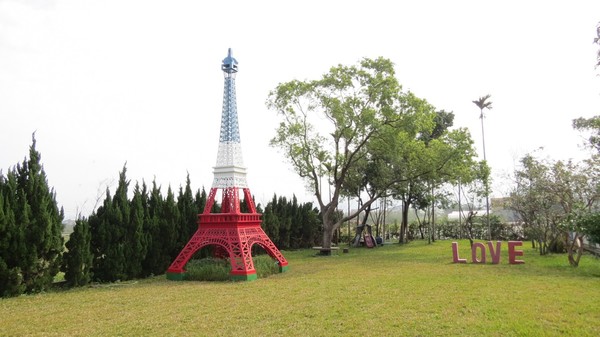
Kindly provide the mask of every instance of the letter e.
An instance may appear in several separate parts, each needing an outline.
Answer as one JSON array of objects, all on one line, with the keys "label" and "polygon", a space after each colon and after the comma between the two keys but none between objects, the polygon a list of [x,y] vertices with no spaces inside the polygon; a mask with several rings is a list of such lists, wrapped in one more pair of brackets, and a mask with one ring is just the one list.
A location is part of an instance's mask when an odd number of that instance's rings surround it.
[{"label": "letter e", "polygon": [[519,250],[515,250],[515,247],[519,246],[523,246],[521,241],[510,241],[509,240],[508,245],[509,264],[522,264],[525,262],[522,260],[517,260],[516,257],[519,256],[523,256],[523,251]]}]

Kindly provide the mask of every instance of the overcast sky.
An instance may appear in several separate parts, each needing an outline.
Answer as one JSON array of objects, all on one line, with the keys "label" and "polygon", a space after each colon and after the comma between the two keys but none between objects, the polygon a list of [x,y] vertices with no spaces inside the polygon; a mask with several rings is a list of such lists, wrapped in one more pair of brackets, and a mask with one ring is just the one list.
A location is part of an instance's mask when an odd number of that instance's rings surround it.
[{"label": "overcast sky", "polygon": [[402,87],[431,102],[436,108],[455,112],[455,126],[469,128],[481,154],[480,111],[471,101],[490,93],[494,108],[485,114],[486,150],[495,178],[494,194],[498,196],[507,191],[501,177],[512,170],[522,155],[544,146],[543,155],[555,159],[584,158],[581,135],[571,128],[572,118],[600,115],[600,80],[594,67],[597,48],[592,42],[600,15],[600,1],[184,1],[89,1],[85,0],[27,1],[0,0],[0,169],[6,170],[25,159],[34,131],[50,185],[55,188],[59,204],[65,207],[66,218],[74,218],[78,211],[87,216],[108,185],[114,193],[118,173],[127,162],[129,180],[151,183],[155,177],[165,193],[168,184],[177,190],[189,173],[194,189],[211,186],[218,145],[223,85],[221,62],[230,46],[238,62],[237,100],[244,161],[248,169],[248,183],[258,202],[265,203],[275,194],[289,196],[295,193],[301,201],[313,201],[310,194],[279,152],[268,145],[277,124],[276,114],[265,107],[266,95],[280,82],[318,78],[335,64],[354,64],[364,57],[384,57],[393,60]]}]

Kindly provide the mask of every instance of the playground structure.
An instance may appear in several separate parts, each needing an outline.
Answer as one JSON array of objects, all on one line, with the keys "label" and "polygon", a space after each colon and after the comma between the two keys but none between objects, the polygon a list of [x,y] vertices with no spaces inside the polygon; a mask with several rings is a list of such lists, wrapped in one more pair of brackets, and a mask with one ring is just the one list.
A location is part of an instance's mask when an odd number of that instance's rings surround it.
[{"label": "playground structure", "polygon": [[[371,225],[366,224],[364,225],[357,226],[356,230],[356,234],[353,240],[352,245],[357,248],[360,244],[361,235],[364,239],[364,242],[367,248],[373,248],[377,246],[377,243],[375,239],[372,234],[372,230]],[[365,226],[366,228],[366,232],[364,232]]]},{"label": "playground structure", "polygon": [[[228,257],[231,265],[230,277],[234,280],[253,280],[257,278],[251,253],[251,249],[254,244],[258,244],[278,263],[280,273],[288,270],[288,263],[281,253],[266,234],[261,227],[261,214],[257,213],[256,208],[246,181],[246,169],[243,164],[237,114],[235,83],[235,76],[238,70],[238,61],[232,57],[230,48],[227,57],[223,60],[221,68],[225,78],[220,135],[216,166],[214,168],[214,179],[203,213],[198,215],[198,229],[167,270],[167,278],[171,280],[181,280],[185,278],[185,266],[191,257],[200,249],[206,246],[215,246],[214,253],[215,257]],[[219,213],[211,213],[219,189],[222,191],[221,209]],[[248,207],[248,213],[242,213],[240,206],[240,192]]]}]

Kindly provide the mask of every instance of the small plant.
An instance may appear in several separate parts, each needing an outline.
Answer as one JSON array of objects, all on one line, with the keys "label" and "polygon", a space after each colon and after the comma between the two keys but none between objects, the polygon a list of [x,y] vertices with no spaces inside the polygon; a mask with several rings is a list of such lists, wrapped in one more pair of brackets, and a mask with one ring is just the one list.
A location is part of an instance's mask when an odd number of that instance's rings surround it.
[{"label": "small plant", "polygon": [[279,273],[279,266],[277,261],[273,259],[268,255],[261,255],[253,257],[254,264],[257,274],[258,278],[262,278],[270,276],[270,275]]}]

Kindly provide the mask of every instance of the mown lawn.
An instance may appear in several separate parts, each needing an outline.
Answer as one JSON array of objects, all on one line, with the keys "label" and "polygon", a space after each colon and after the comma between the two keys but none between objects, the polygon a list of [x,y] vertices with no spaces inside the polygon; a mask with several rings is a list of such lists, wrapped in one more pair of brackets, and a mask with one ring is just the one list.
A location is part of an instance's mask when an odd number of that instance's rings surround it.
[{"label": "mown lawn", "polygon": [[[565,255],[541,256],[524,242],[524,265],[509,265],[506,244],[502,247],[501,263],[497,265],[452,264],[451,241],[439,241],[431,245],[424,242],[413,242],[407,245],[391,244],[374,249],[357,248],[331,257],[315,257],[313,251],[283,252],[290,264],[289,272],[250,282],[170,282],[163,276],[150,279],[0,300],[0,336],[269,336],[476,336],[598,336],[600,332],[600,259],[584,255],[579,268],[570,268]],[[470,260],[468,241],[460,241],[460,255]]]}]

